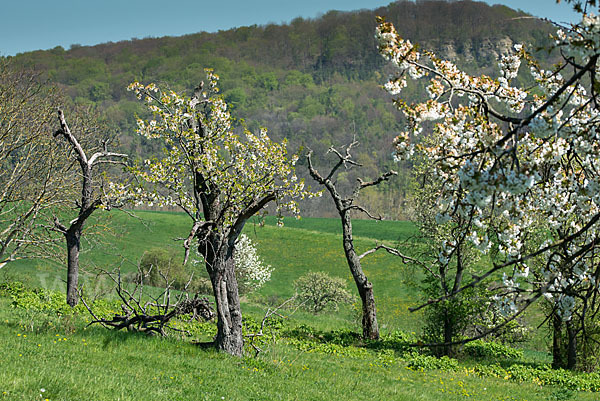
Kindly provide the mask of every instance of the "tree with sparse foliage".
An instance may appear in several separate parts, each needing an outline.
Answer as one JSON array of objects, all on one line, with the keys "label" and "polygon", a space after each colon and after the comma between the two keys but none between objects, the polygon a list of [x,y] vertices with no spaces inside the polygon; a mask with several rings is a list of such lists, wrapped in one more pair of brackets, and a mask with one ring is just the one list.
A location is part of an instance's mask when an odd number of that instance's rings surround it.
[{"label": "tree with sparse foliage", "polygon": [[24,70],[17,71],[7,60],[0,59],[0,269],[15,259],[49,257],[55,255],[57,241],[49,227],[48,220],[55,208],[62,204],[69,191],[69,181],[70,161],[63,150],[53,144],[50,133],[54,124],[56,109],[61,100],[55,89],[39,83],[35,75]]},{"label": "tree with sparse foliage", "polygon": [[[87,113],[78,116],[77,136],[73,134],[65,118],[63,111],[59,108],[58,113],[59,129],[54,132],[54,137],[63,137],[69,152],[69,156],[76,161],[79,167],[79,174],[73,174],[74,181],[78,181],[81,193],[79,199],[73,202],[77,210],[77,216],[66,225],[61,222],[59,217],[55,216],[53,229],[61,233],[65,238],[67,250],[67,302],[70,306],[74,306],[78,303],[79,259],[81,244],[81,239],[86,222],[91,215],[100,208],[107,209],[116,206],[114,200],[107,196],[102,166],[113,164],[122,164],[127,155],[119,153],[108,151],[107,146],[110,141],[107,127],[101,124],[97,124],[98,116]],[[85,141],[82,146],[82,139]]]},{"label": "tree with sparse foliage", "polygon": [[133,196],[141,203],[180,207],[192,221],[192,228],[184,244],[187,259],[190,248],[194,243],[202,256],[211,281],[216,302],[217,330],[215,345],[217,349],[240,357],[243,349],[242,320],[237,279],[235,273],[235,245],[248,219],[261,211],[270,203],[275,203],[278,214],[286,210],[298,215],[295,199],[312,196],[293,172],[297,156],[288,157],[285,143],[274,143],[263,129],[254,134],[240,126],[243,134],[237,135],[227,104],[219,94],[217,75],[207,69],[208,83],[201,83],[190,98],[168,90],[162,91],[155,84],[143,85],[135,81],[129,87],[154,115],[154,119],[147,121],[138,118],[138,133],[148,139],[162,141],[163,157],[147,160],[131,169],[139,179],[139,186],[127,187],[121,184],[113,184],[113,190],[127,197]]}]

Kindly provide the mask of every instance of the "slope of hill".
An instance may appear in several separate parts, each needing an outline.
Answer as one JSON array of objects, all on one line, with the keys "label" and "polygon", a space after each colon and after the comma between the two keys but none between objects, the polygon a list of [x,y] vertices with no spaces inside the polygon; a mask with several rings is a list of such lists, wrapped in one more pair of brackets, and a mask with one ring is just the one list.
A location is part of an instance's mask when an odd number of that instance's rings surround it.
[{"label": "slope of hill", "polygon": [[[382,169],[393,167],[391,141],[400,127],[400,116],[393,108],[387,95],[379,87],[384,81],[388,67],[377,54],[374,36],[375,16],[382,15],[395,24],[403,35],[455,61],[468,71],[494,73],[497,56],[508,51],[513,43],[529,43],[536,47],[546,44],[550,25],[503,6],[489,6],[482,2],[462,1],[399,1],[378,9],[349,12],[332,11],[316,19],[297,18],[288,24],[244,27],[213,33],[202,32],[181,37],[146,38],[87,47],[75,46],[68,50],[58,47],[51,50],[25,53],[11,58],[15,65],[36,70],[49,80],[59,85],[78,104],[98,104],[122,133],[122,142],[126,152],[143,157],[156,152],[157,146],[133,135],[135,114],[144,115],[142,107],[124,88],[133,80],[162,83],[176,90],[188,91],[203,79],[203,68],[212,66],[222,78],[221,87],[237,118],[243,118],[252,130],[264,125],[276,139],[288,138],[293,152],[311,146],[320,165],[329,146],[347,144],[354,136],[364,144],[355,156],[365,166],[360,175],[372,178]],[[399,179],[365,194],[364,202],[379,212],[394,218],[406,217],[405,200],[408,189],[406,165]],[[308,215],[328,216],[333,212],[327,198],[303,207]],[[350,188],[355,178],[352,172],[339,179],[342,188]],[[408,88],[402,95],[415,99],[414,89]],[[308,177],[305,166],[299,164],[299,175]]]}]

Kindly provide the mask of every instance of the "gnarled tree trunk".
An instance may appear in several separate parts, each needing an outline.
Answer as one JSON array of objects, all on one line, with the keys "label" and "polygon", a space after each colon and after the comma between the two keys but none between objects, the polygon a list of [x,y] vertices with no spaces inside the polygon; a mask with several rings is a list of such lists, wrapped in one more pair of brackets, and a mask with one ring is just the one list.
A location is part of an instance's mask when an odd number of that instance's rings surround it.
[{"label": "gnarled tree trunk", "polygon": [[[215,340],[215,348],[235,356],[242,356],[243,348],[242,316],[237,281],[235,275],[235,266],[233,256],[233,248],[226,243],[219,242],[214,234],[212,241],[208,240],[199,246],[199,251],[205,257],[206,268],[211,280],[216,305],[217,325],[217,334]],[[209,247],[204,246],[208,243]]]},{"label": "gnarled tree trunk", "polygon": [[552,341],[552,356],[553,354],[552,367],[555,369],[564,368],[566,365],[564,360],[563,347],[563,337],[562,333],[563,323],[561,318],[555,312],[552,317],[552,332],[553,336]]},{"label": "gnarled tree trunk", "polygon": [[564,322],[559,315],[555,313],[552,319],[553,340],[552,347],[552,353],[553,357],[552,366],[555,369],[563,368],[561,369],[575,370],[577,367],[577,331],[575,325],[572,321],[568,321]]},{"label": "gnarled tree trunk", "polygon": [[361,190],[367,187],[376,185],[389,179],[389,177],[398,174],[393,171],[387,172],[372,182],[364,182],[358,178],[358,183],[353,192],[349,197],[344,198],[337,190],[335,183],[332,179],[337,170],[342,166],[352,165],[359,166],[361,165],[351,159],[350,150],[358,142],[353,142],[345,149],[347,154],[343,155],[332,146],[328,152],[334,153],[339,159],[337,163],[326,177],[321,176],[313,166],[310,152],[306,155],[310,174],[313,178],[327,189],[331,196],[341,219],[343,232],[343,243],[346,259],[362,302],[362,326],[364,339],[379,340],[379,330],[376,315],[376,307],[372,284],[363,272],[360,260],[365,254],[360,256],[356,254],[353,243],[351,218],[350,214],[353,209],[365,213],[371,218],[375,218],[364,208],[354,203]]},{"label": "gnarled tree trunk", "polygon": [[126,158],[128,155],[117,153],[109,152],[105,149],[88,156],[77,139],[72,133],[65,119],[63,112],[59,108],[58,113],[60,128],[54,133],[54,137],[63,136],[71,147],[80,166],[81,174],[81,199],[79,203],[79,209],[77,218],[71,222],[69,228],[60,223],[59,219],[55,217],[54,228],[65,236],[67,247],[67,261],[68,265],[67,280],[67,302],[72,308],[79,302],[78,284],[80,241],[86,220],[103,202],[100,197],[94,198],[93,181],[93,177],[92,170],[97,163],[114,157],[119,158]]}]

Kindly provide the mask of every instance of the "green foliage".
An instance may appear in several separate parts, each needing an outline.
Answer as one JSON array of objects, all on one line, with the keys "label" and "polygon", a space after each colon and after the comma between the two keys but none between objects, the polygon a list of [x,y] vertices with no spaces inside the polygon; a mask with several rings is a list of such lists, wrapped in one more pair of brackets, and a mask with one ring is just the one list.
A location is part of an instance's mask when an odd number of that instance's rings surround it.
[{"label": "green foliage", "polygon": [[367,350],[362,347],[361,338],[360,334],[347,330],[337,330],[326,332],[314,329],[313,327],[305,325],[300,325],[291,329],[287,329],[282,332],[286,344],[290,345],[303,352],[327,354],[338,356],[343,356],[356,358],[367,355]]},{"label": "green foliage", "polygon": [[[474,292],[472,289],[468,289],[454,297],[428,306],[425,312],[426,319],[423,331],[425,341],[429,343],[443,343],[448,340],[445,336],[445,330],[451,330],[450,338],[453,340],[460,336],[465,334],[470,325],[482,306],[480,300],[473,296]],[[431,290],[440,284],[434,281],[429,288],[426,288],[426,293],[431,297],[436,297],[441,295],[441,289],[434,291]]]},{"label": "green foliage", "polygon": [[234,109],[243,107],[245,105],[247,98],[246,91],[242,88],[238,87],[229,90],[224,93],[225,100]]},{"label": "green foliage", "polygon": [[464,345],[463,352],[467,355],[477,358],[485,358],[494,360],[503,359],[512,359],[516,360],[523,357],[523,351],[495,342],[489,342],[482,340],[475,340]]},{"label": "green foliage", "polygon": [[176,252],[173,250],[162,248],[152,248],[144,253],[140,261],[139,269],[144,279],[148,279],[149,284],[157,286],[166,286],[164,281],[170,281],[183,274],[184,272],[183,266]]},{"label": "green foliage", "polygon": [[450,371],[458,369],[459,365],[457,360],[444,355],[440,358],[428,355],[421,354],[416,352],[411,354],[407,357],[408,367],[415,370],[437,370]]},{"label": "green foliage", "polygon": [[340,304],[350,304],[354,301],[354,297],[350,294],[346,288],[346,281],[338,277],[333,277],[324,272],[309,272],[299,278],[293,283],[298,296],[298,302],[306,309],[317,315],[327,309],[332,309],[338,311]]},{"label": "green foliage", "polygon": [[209,279],[203,276],[190,264],[186,266],[183,265],[181,252],[168,248],[160,248],[152,248],[144,253],[140,261],[138,274],[134,276],[138,282],[142,279],[144,283],[157,287],[166,288],[168,283],[173,289],[180,290],[185,290],[187,285],[187,291],[205,294],[212,294],[212,287]]},{"label": "green foliage", "polygon": [[0,296],[15,296],[25,291],[26,289],[25,285],[19,281],[7,281],[0,283]]},{"label": "green foliage", "polygon": [[[242,27],[216,33],[200,33],[177,38],[151,38],[113,43],[93,47],[75,46],[66,52],[63,48],[25,53],[14,57],[13,61],[20,66],[34,66],[53,82],[61,85],[78,104],[99,103],[106,111],[115,127],[123,133],[123,152],[143,158],[158,154],[157,146],[129,135],[135,130],[134,111],[143,119],[149,116],[141,109],[131,110],[131,98],[125,91],[126,85],[135,79],[163,83],[176,91],[189,92],[199,84],[206,66],[221,72],[223,94],[234,109],[237,117],[244,119],[252,129],[265,125],[277,140],[288,138],[290,151],[310,144],[317,155],[324,154],[330,145],[348,143],[353,131],[359,140],[368,143],[375,150],[367,156],[376,169],[368,172],[373,175],[390,167],[389,146],[394,133],[399,131],[398,115],[379,86],[384,82],[379,72],[384,63],[377,53],[373,40],[376,11],[364,10],[358,12],[333,12],[316,19],[297,19],[290,24]],[[390,22],[402,23],[402,34],[437,50],[451,46],[456,48],[458,66],[488,65],[492,54],[485,46],[493,47],[497,40],[509,37],[513,42],[544,44],[550,26],[537,20],[519,18],[524,13],[475,2],[404,2],[394,3],[376,12],[386,16]],[[396,180],[386,188],[374,190],[366,207],[377,206],[373,211],[397,218],[407,218],[403,200],[407,196],[405,180]],[[325,216],[335,211],[327,201],[305,204],[304,214]]]},{"label": "green foliage", "polygon": [[389,333],[385,333],[381,335],[380,341],[373,342],[369,343],[368,347],[375,349],[390,349],[400,353],[405,353],[410,352],[415,349],[410,344],[416,344],[419,340],[415,334],[416,333],[408,333],[404,331],[400,330],[395,330]]},{"label": "green foliage", "polygon": [[314,85],[313,79],[310,74],[303,73],[297,70],[291,70],[286,74],[284,81],[284,86],[302,86],[306,88],[310,86]]},{"label": "green foliage", "polygon": [[90,86],[89,91],[89,97],[92,101],[97,102],[107,100],[110,96],[110,87],[108,83],[104,82],[95,82]]},{"label": "green foliage", "polygon": [[[83,310],[83,305],[78,305],[74,308],[71,308],[65,301],[65,295],[57,292],[39,288],[34,289],[21,289],[11,294],[12,303],[12,307],[42,312],[52,313],[58,315],[68,315],[80,312]],[[18,283],[16,286],[12,285],[10,286],[14,289],[18,288]]]}]

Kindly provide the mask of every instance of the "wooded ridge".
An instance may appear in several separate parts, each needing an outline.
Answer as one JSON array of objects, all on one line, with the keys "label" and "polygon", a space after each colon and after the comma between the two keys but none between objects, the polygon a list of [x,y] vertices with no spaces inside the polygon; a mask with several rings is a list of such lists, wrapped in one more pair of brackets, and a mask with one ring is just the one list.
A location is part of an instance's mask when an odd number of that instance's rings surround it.
[{"label": "wooded ridge", "polygon": [[[534,48],[546,45],[552,28],[550,24],[504,6],[490,6],[481,2],[432,0],[428,1],[399,1],[378,9],[347,12],[331,11],[315,19],[296,18],[287,24],[241,27],[214,33],[201,32],[180,37],[147,38],[89,46],[72,45],[68,51],[59,46],[51,50],[22,53],[10,58],[13,65],[38,71],[43,77],[63,89],[76,104],[97,105],[107,116],[115,130],[121,131],[121,152],[142,157],[157,153],[157,145],[134,135],[135,115],[145,116],[145,112],[125,87],[134,80],[161,83],[177,91],[191,91],[203,77],[203,69],[208,66],[221,76],[221,85],[224,97],[233,108],[233,116],[244,120],[252,131],[264,125],[275,140],[287,138],[292,152],[309,147],[314,151],[315,165],[319,167],[328,147],[349,144],[354,137],[365,145],[357,149],[357,161],[364,165],[361,173],[365,179],[376,177],[379,171],[392,168],[399,171],[398,178],[361,194],[361,202],[390,218],[405,218],[404,202],[408,191],[407,166],[396,166],[391,157],[391,142],[399,130],[401,118],[380,86],[384,83],[389,69],[377,52],[374,34],[376,15],[384,16],[398,27],[400,33],[411,40],[433,50],[442,57],[449,58],[468,71],[497,75],[493,68],[499,55],[505,53],[516,43],[525,43]],[[335,212],[326,200],[318,200],[302,208],[305,215],[331,216]],[[351,188],[355,181],[355,176],[342,174],[338,183],[339,188]],[[403,90],[404,96],[418,100],[416,87]],[[312,183],[306,167],[301,165],[297,171],[308,183]]]}]

